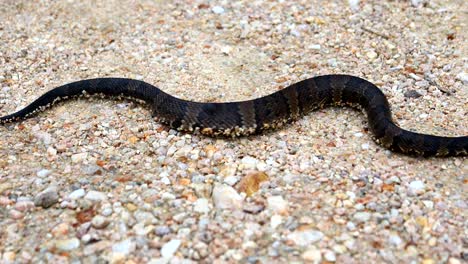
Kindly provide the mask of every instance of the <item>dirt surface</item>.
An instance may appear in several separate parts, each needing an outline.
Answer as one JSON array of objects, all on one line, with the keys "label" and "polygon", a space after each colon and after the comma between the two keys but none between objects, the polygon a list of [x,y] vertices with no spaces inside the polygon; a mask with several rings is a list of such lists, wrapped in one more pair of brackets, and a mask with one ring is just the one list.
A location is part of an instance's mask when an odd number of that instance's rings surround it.
[{"label": "dirt surface", "polygon": [[[282,129],[258,136],[229,140],[179,133],[152,121],[148,107],[129,101],[115,101],[90,98],[66,102],[23,122],[0,127],[0,263],[189,263],[193,262],[212,263],[364,263],[463,263],[468,260],[467,235],[467,186],[468,164],[466,158],[427,159],[402,156],[384,149],[371,140],[364,114],[351,109],[331,108],[317,111]],[[1,0],[0,8],[0,116],[20,109],[49,89],[76,80],[99,77],[126,77],[144,80],[175,96],[196,101],[238,101],[269,94],[297,81],[320,74],[343,73],[359,76],[376,83],[389,98],[396,121],[404,128],[424,133],[455,136],[468,135],[467,117],[468,109],[468,48],[467,41],[468,1],[215,1],[45,1]]]}]

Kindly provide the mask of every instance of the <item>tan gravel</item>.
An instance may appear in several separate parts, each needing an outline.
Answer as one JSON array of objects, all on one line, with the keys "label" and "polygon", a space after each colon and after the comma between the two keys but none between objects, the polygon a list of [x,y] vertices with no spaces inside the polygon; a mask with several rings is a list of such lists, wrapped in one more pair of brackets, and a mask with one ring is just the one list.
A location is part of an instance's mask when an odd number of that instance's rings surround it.
[{"label": "tan gravel", "polygon": [[[333,108],[317,111],[282,129],[260,136],[228,140],[178,133],[154,122],[146,106],[127,101],[82,99],[61,104],[27,121],[0,127],[0,263],[91,263],[106,261],[114,263],[237,263],[364,263],[463,263],[468,261],[467,234],[467,186],[468,164],[466,158],[428,159],[408,157],[391,153],[373,142],[369,135],[365,116],[351,109]],[[468,111],[468,49],[467,40],[468,2],[462,0],[362,1],[181,1],[1,0],[0,8],[0,116],[17,110],[55,86],[86,78],[112,76],[142,79],[178,97],[198,101],[233,101],[263,96],[304,78],[327,73],[348,73],[365,78],[379,85],[388,97],[398,123],[405,128],[438,135],[468,135],[466,118]]]}]

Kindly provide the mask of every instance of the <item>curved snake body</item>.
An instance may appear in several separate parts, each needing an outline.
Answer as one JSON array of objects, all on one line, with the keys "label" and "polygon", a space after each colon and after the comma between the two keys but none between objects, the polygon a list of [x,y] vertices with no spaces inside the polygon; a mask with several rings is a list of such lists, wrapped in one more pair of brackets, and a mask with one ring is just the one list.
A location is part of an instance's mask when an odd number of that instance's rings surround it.
[{"label": "curved snake body", "polygon": [[27,118],[36,113],[45,109],[57,101],[85,94],[103,94],[109,96],[121,96],[130,97],[142,100],[151,105],[154,118],[180,131],[197,131],[209,136],[242,136],[259,133],[267,129],[275,128],[298,118],[302,115],[310,111],[332,105],[356,107],[364,110],[367,114],[370,129],[376,142],[393,151],[408,154],[424,156],[466,156],[468,152],[468,136],[446,137],[421,134],[401,129],[392,120],[389,104],[385,96],[378,87],[371,83],[358,77],[347,75],[324,75],[300,81],[272,94],[256,99],[236,102],[216,103],[206,103],[187,101],[174,97],[143,81],[121,78],[102,78],[83,80],[63,85],[49,91],[21,110],[15,113],[0,118],[0,124],[4,124]]}]

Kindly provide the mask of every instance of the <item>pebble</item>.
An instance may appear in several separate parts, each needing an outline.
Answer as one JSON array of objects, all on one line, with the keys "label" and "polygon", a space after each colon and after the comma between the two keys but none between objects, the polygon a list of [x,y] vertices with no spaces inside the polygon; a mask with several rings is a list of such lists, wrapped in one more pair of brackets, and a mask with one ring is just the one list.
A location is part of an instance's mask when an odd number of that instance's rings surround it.
[{"label": "pebble", "polygon": [[241,165],[243,165],[243,168],[246,169],[256,169],[257,165],[259,162],[259,160],[255,158],[249,156],[245,156],[241,161]]},{"label": "pebble", "polygon": [[154,230],[156,235],[161,236],[163,236],[168,234],[172,231],[171,230],[168,226],[157,226]]},{"label": "pebble", "polygon": [[34,204],[37,206],[43,207],[44,208],[48,208],[58,202],[59,198],[57,191],[57,187],[53,186],[51,186],[46,189],[35,196],[34,200]]},{"label": "pebble", "polygon": [[91,190],[86,194],[84,198],[88,200],[95,201],[97,202],[100,201],[106,200],[107,198],[106,194],[98,191],[95,191]]},{"label": "pebble", "polygon": [[307,246],[313,243],[315,243],[323,239],[324,236],[322,232],[315,230],[303,230],[299,231],[295,231],[287,236],[289,240],[292,240],[296,245],[301,246]]},{"label": "pebble", "polygon": [[415,180],[415,181],[410,182],[408,192],[409,195],[419,195],[424,193],[425,191],[425,185],[423,181],[419,180]]},{"label": "pebble", "polygon": [[106,227],[109,223],[109,221],[106,217],[99,215],[95,215],[97,216],[94,216],[91,222],[93,227],[97,229],[101,229]]},{"label": "pebble", "polygon": [[275,229],[280,225],[281,225],[283,220],[281,215],[276,214],[271,217],[270,224],[271,228]]},{"label": "pebble", "polygon": [[220,6],[215,6],[212,8],[212,12],[216,14],[221,14],[225,12],[224,8]]},{"label": "pebble", "polygon": [[389,240],[390,243],[396,246],[400,246],[402,243],[403,242],[401,238],[397,235],[390,235]]},{"label": "pebble", "polygon": [[15,219],[15,220],[22,219],[24,217],[24,213],[21,212],[14,209],[13,209],[9,211],[10,218]]},{"label": "pebble", "polygon": [[334,252],[330,250],[327,250],[324,254],[325,261],[326,259],[329,262],[335,262],[336,260],[336,256]]},{"label": "pebble", "polygon": [[35,205],[33,204],[35,203],[29,200],[19,200],[21,201],[17,201],[17,202],[14,206],[15,209],[21,212],[24,212],[29,211],[33,209]]},{"label": "pebble", "polygon": [[366,222],[370,220],[371,216],[371,214],[367,212],[357,212],[353,215],[353,219],[357,221],[358,222]]},{"label": "pebble", "polygon": [[464,85],[468,84],[468,73],[466,72],[460,72],[460,73],[456,75],[456,79],[457,79],[463,82],[463,84],[466,84]]},{"label": "pebble", "polygon": [[319,44],[311,44],[313,45],[309,45],[309,49],[316,50],[320,50],[321,49],[321,45]]},{"label": "pebble", "polygon": [[284,200],[282,196],[271,196],[267,198],[267,204],[268,204],[267,208],[273,212],[280,214],[286,214],[288,210],[288,202],[285,200]]},{"label": "pebble", "polygon": [[374,51],[370,51],[366,53],[366,56],[370,59],[374,59],[379,55]]},{"label": "pebble", "polygon": [[119,253],[124,255],[125,256],[129,255],[129,254],[135,250],[136,246],[135,242],[131,239],[130,238],[114,244],[112,246],[112,251],[115,253]]},{"label": "pebble", "polygon": [[63,251],[70,251],[79,248],[80,244],[80,240],[76,238],[69,238],[71,239],[56,240],[54,244],[57,249]]},{"label": "pebble", "polygon": [[73,154],[71,157],[71,161],[74,163],[79,163],[83,161],[87,158],[88,154],[89,153],[80,153],[76,154]]},{"label": "pebble", "polygon": [[227,185],[233,186],[239,181],[238,177],[234,176],[229,176],[225,178],[224,179],[224,183],[229,184]]},{"label": "pebble", "polygon": [[181,240],[175,239],[173,239],[163,245],[161,249],[161,253],[162,257],[167,258],[171,258],[175,253],[177,251],[181,244]]},{"label": "pebble", "polygon": [[35,174],[39,177],[42,178],[46,177],[51,174],[51,171],[46,169],[42,169],[40,170]]},{"label": "pebble", "polygon": [[204,198],[200,198],[196,200],[194,204],[194,211],[200,213],[208,213],[210,211],[208,199]]},{"label": "pebble", "polygon": [[322,262],[322,256],[321,251],[315,248],[311,248],[307,250],[302,254],[302,257],[305,261],[310,262],[316,264],[318,264]]},{"label": "pebble", "polygon": [[413,90],[407,90],[404,94],[405,97],[408,98],[418,98],[422,96],[423,95],[418,92],[419,91]]},{"label": "pebble", "polygon": [[85,190],[83,189],[78,189],[74,191],[69,194],[68,197],[69,199],[76,200],[81,198],[85,196]]},{"label": "pebble", "polygon": [[213,190],[212,196],[214,204],[217,209],[239,209],[242,207],[243,199],[240,195],[235,189],[230,186],[223,184],[216,184]]}]

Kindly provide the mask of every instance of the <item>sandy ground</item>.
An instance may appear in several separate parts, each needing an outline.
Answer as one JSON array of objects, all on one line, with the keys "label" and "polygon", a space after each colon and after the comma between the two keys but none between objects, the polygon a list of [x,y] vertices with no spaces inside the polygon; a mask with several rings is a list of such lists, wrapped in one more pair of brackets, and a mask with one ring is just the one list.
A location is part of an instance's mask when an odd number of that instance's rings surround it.
[{"label": "sandy ground", "polygon": [[[153,122],[148,107],[128,101],[82,99],[61,104],[27,121],[0,127],[0,263],[147,263],[237,263],[364,263],[462,263],[468,261],[467,234],[467,158],[425,159],[393,154],[373,142],[369,136],[365,115],[351,109],[333,108],[317,111],[282,129],[260,136],[230,140],[206,138],[198,135],[182,134]],[[297,81],[320,74],[345,73],[363,77],[377,84],[389,98],[395,118],[402,127],[420,132],[441,135],[468,135],[467,116],[468,90],[467,2],[462,0],[412,1],[89,1],[26,1],[1,0],[0,8],[0,116],[17,110],[55,86],[80,79],[109,76],[143,79],[178,97],[198,101],[235,101],[266,95]]]}]

